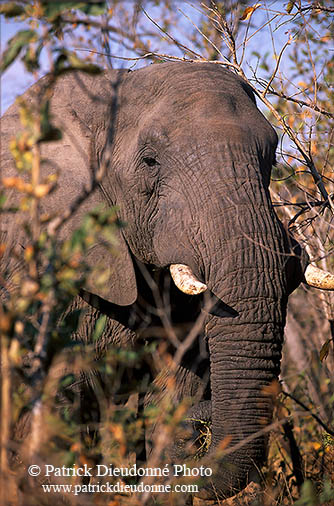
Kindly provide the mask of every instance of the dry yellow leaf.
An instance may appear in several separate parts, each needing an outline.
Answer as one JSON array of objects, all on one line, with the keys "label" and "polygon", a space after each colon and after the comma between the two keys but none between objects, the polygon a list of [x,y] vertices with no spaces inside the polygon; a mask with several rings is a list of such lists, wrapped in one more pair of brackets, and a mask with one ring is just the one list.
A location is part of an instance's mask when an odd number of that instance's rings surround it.
[{"label": "dry yellow leaf", "polygon": [[249,19],[252,15],[255,10],[262,5],[260,4],[262,3],[258,3],[253,6],[249,7],[248,7],[245,9],[241,17],[240,16],[240,20],[244,21]]},{"label": "dry yellow leaf", "polygon": [[112,424],[110,427],[111,431],[113,434],[116,440],[120,442],[120,441],[124,441],[124,432],[122,426],[119,424]]},{"label": "dry yellow leaf", "polygon": [[28,185],[21,178],[17,177],[4,177],[2,180],[3,185],[7,188],[16,188],[17,190],[22,192],[27,191],[26,189]]},{"label": "dry yellow leaf", "polygon": [[27,245],[26,249],[25,247],[24,256],[25,259],[28,263],[31,260],[34,254],[34,249],[32,245]]},{"label": "dry yellow leaf", "polygon": [[52,187],[52,186],[47,184],[43,184],[37,185],[34,190],[31,183],[27,183],[22,179],[18,177],[6,177],[2,179],[3,185],[7,188],[14,188],[19,191],[31,194],[38,198],[41,198],[48,194]]},{"label": "dry yellow leaf", "polygon": [[228,446],[232,439],[232,435],[226,435],[223,440],[219,443],[219,450],[221,451],[228,447]]},{"label": "dry yellow leaf", "polygon": [[[17,366],[21,366],[22,364],[22,359],[20,349],[20,344],[18,340],[14,338],[11,342],[9,352],[9,357],[12,363],[16,365]],[[17,325],[20,324],[23,326],[22,322],[16,322],[15,326],[15,330],[17,330]]]},{"label": "dry yellow leaf", "polygon": [[81,444],[77,442],[76,442],[71,445],[70,450],[72,452],[80,452],[81,450]]},{"label": "dry yellow leaf", "polygon": [[43,184],[39,184],[41,185],[37,185],[34,191],[34,195],[38,198],[41,198],[48,194],[51,188],[51,185]]},{"label": "dry yellow leaf", "polygon": [[290,14],[294,6],[295,2],[296,1],[289,1],[289,2],[286,8],[286,12],[289,14]]},{"label": "dry yellow leaf", "polygon": [[37,293],[39,289],[39,284],[33,280],[26,280],[23,284],[21,288],[21,293],[23,297],[30,297]]},{"label": "dry yellow leaf", "polygon": [[15,324],[14,329],[15,327],[15,332],[20,335],[22,335],[24,330],[24,326],[22,322],[23,321],[17,321]]},{"label": "dry yellow leaf", "polygon": [[311,145],[311,153],[314,155],[318,153],[318,149],[316,143],[313,142]]}]

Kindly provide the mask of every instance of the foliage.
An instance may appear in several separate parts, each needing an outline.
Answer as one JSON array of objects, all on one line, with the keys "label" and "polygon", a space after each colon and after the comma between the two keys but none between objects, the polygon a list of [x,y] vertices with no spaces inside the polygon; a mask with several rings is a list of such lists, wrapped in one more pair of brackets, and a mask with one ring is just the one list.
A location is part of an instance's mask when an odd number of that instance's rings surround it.
[{"label": "foliage", "polygon": [[[334,31],[332,2],[324,0],[262,3],[206,0],[193,6],[172,1],[100,2],[56,2],[49,0],[29,2],[19,1],[0,4],[0,14],[22,23],[22,27],[9,41],[2,55],[0,68],[3,72],[20,59],[27,70],[37,76],[45,71],[45,60],[53,80],[63,73],[77,69],[96,74],[105,66],[144,65],[151,61],[178,60],[205,61],[226,66],[243,77],[253,89],[263,109],[280,134],[277,164],[273,170],[272,196],[281,218],[303,244],[312,259],[326,269],[334,271],[333,255],[334,133],[332,44]],[[67,465],[89,463],[103,453],[106,461],[125,465],[133,462],[133,452],[141,448],[143,428],[164,417],[163,431],[155,455],[161,454],[187,407],[182,405],[176,412],[167,396],[164,415],[151,408],[137,415],[138,397],[131,397],[126,408],[119,410],[118,398],[130,394],[123,391],[124,375],[155,357],[155,345],[123,350],[112,348],[96,360],[95,342],[103,336],[107,323],[105,316],[98,316],[89,345],[71,339],[81,326],[82,308],[76,306],[76,297],[90,271],[82,259],[94,235],[104,233],[110,241],[119,225],[113,212],[93,211],[69,241],[59,247],[49,227],[52,219],[40,216],[39,203],[57,186],[57,173],[40,182],[40,148],[43,143],[60,140],[61,133],[49,113],[48,93],[34,109],[21,101],[20,107],[23,129],[12,142],[11,149],[18,171],[17,177],[1,181],[8,188],[15,188],[20,194],[19,210],[27,215],[23,231],[29,238],[29,245],[18,259],[22,267],[13,280],[13,288],[0,310],[2,368],[1,415],[1,437],[2,503],[15,500],[18,483],[31,497],[29,504],[43,504],[43,497],[33,495],[34,481],[28,482],[17,465],[13,475],[9,470],[10,429],[20,419],[24,424],[26,413],[30,413],[31,425],[27,463],[34,457],[44,462],[45,455]],[[263,471],[264,504],[327,504],[333,500],[334,454],[331,436],[334,395],[333,375],[334,353],[333,296],[300,288],[292,297],[287,325],[285,353],[281,377],[284,391],[290,395],[281,398],[277,405],[267,467]],[[105,427],[98,438],[93,425],[84,436],[76,418],[81,403],[75,389],[76,382],[98,373],[114,387],[111,403],[96,384],[91,409],[98,399],[101,426]],[[146,386],[134,375],[127,379],[139,397]],[[135,503],[135,497],[106,497],[112,504]],[[172,363],[167,352],[160,354],[158,367]],[[163,467],[164,461],[157,457],[154,465]],[[5,257],[5,245],[0,244],[0,254]],[[301,470],[296,468],[299,456],[302,461]],[[6,210],[6,202],[1,197],[1,207]],[[205,425],[203,432],[208,439],[210,435]],[[43,438],[38,432],[43,425]]]}]

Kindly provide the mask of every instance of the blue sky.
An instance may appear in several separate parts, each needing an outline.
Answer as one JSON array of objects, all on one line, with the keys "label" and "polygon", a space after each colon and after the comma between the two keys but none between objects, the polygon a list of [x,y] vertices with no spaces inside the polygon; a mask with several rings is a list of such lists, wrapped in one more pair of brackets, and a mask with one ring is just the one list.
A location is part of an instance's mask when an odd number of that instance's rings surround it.
[{"label": "blue sky", "polygon": [[[15,65],[10,66],[7,70],[1,77],[1,116],[9,106],[13,103],[17,95],[21,94],[34,82],[34,78],[26,73],[22,64],[17,62]],[[0,16],[1,42],[1,53],[4,50],[6,43],[18,30],[19,24],[5,20],[3,16]]]}]

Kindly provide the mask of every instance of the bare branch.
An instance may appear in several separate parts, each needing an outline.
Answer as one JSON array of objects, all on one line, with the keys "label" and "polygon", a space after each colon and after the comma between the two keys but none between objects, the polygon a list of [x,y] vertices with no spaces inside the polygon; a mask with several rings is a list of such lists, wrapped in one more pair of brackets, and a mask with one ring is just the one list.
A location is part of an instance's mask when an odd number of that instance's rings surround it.
[{"label": "bare branch", "polygon": [[303,100],[294,98],[285,94],[285,93],[275,90],[271,88],[267,91],[271,94],[284,99],[290,102],[296,103],[298,105],[302,107],[303,106],[307,107],[325,116],[330,118],[334,118],[334,113],[329,112],[329,111],[324,109],[317,104],[313,102],[307,102]]},{"label": "bare branch", "polygon": [[262,91],[262,96],[265,97],[273,81],[274,80],[279,69],[280,64],[282,56],[286,48],[291,44],[292,40],[292,38],[288,38],[290,39],[285,43],[280,52],[277,58],[276,65],[274,70],[263,92]]}]

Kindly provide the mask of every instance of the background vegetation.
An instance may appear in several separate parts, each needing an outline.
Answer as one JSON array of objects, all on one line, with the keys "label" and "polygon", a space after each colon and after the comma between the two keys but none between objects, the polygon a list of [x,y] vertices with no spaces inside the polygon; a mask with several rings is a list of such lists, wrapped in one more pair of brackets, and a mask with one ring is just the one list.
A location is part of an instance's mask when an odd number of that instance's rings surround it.
[{"label": "background vegetation", "polygon": [[[17,23],[18,30],[2,53],[1,70],[5,71],[19,59],[36,79],[47,71],[55,78],[75,68],[93,73],[107,67],[133,68],[168,60],[206,61],[228,67],[248,81],[257,96],[258,105],[273,124],[280,138],[271,187],[273,201],[282,220],[305,246],[313,262],[334,273],[333,249],[334,173],[334,116],[333,5],[331,1],[217,1],[189,2],[158,1],[56,2],[49,0],[1,2],[0,13]],[[157,342],[144,349],[110,349],[97,362],[95,344],[103,332],[106,322],[103,316],[98,319],[90,345],[67,339],[80,324],[80,308],[67,314],[67,308],[78,292],[89,269],[80,261],[94,234],[102,234],[113,245],[113,232],[119,225],[113,213],[92,212],[80,229],[60,250],[55,246],[55,231],[47,235],[44,226],[49,220],[39,214],[39,200],[47,197],[57,183],[57,175],[47,181],[39,181],[40,145],[61,135],[49,114],[49,100],[47,92],[42,101],[31,108],[20,102],[22,130],[12,142],[11,150],[17,166],[18,177],[1,181],[6,188],[15,188],[21,195],[19,209],[27,213],[26,232],[30,238],[30,245],[17,261],[25,268],[18,269],[0,309],[2,373],[1,392],[1,504],[17,504],[22,490],[26,504],[50,503],[27,478],[20,462],[13,462],[15,446],[10,432],[19,419],[23,427],[28,414],[32,419],[29,441],[25,449],[24,462],[61,462],[66,465],[91,463],[101,451],[104,461],[128,465],[141,442],[144,424],[165,416],[165,432],[157,443],[151,465],[164,467],[160,454],[186,409],[184,405],[175,411],[166,399],[165,415],[147,410],[138,415],[136,400],[120,411],[118,399],[119,390],[113,392],[112,402],[98,391],[102,430],[99,442],[94,440],[94,426],[84,439],[76,417],[78,401],[75,396],[60,409],[55,409],[55,391],[60,401],[68,395],[66,387],[82,374],[97,370],[119,387],[125,372],[151,360],[157,369],[172,359]],[[260,488],[250,489],[223,504],[329,505],[334,499],[334,430],[333,421],[334,295],[301,286],[290,299],[281,381],[272,387],[277,400],[268,461]],[[112,497],[96,494],[86,499],[88,504],[146,504],[149,495]],[[146,386],[134,376],[138,396]],[[172,504],[183,504],[180,496],[167,499]],[[30,184],[22,183],[21,173],[29,174]],[[1,272],[1,284],[7,283],[9,273]],[[0,243],[0,254],[5,255],[5,243]],[[74,497],[66,497],[70,504],[77,504]],[[162,320],[168,327],[168,318],[163,314]],[[7,207],[3,197],[0,205]]]}]

